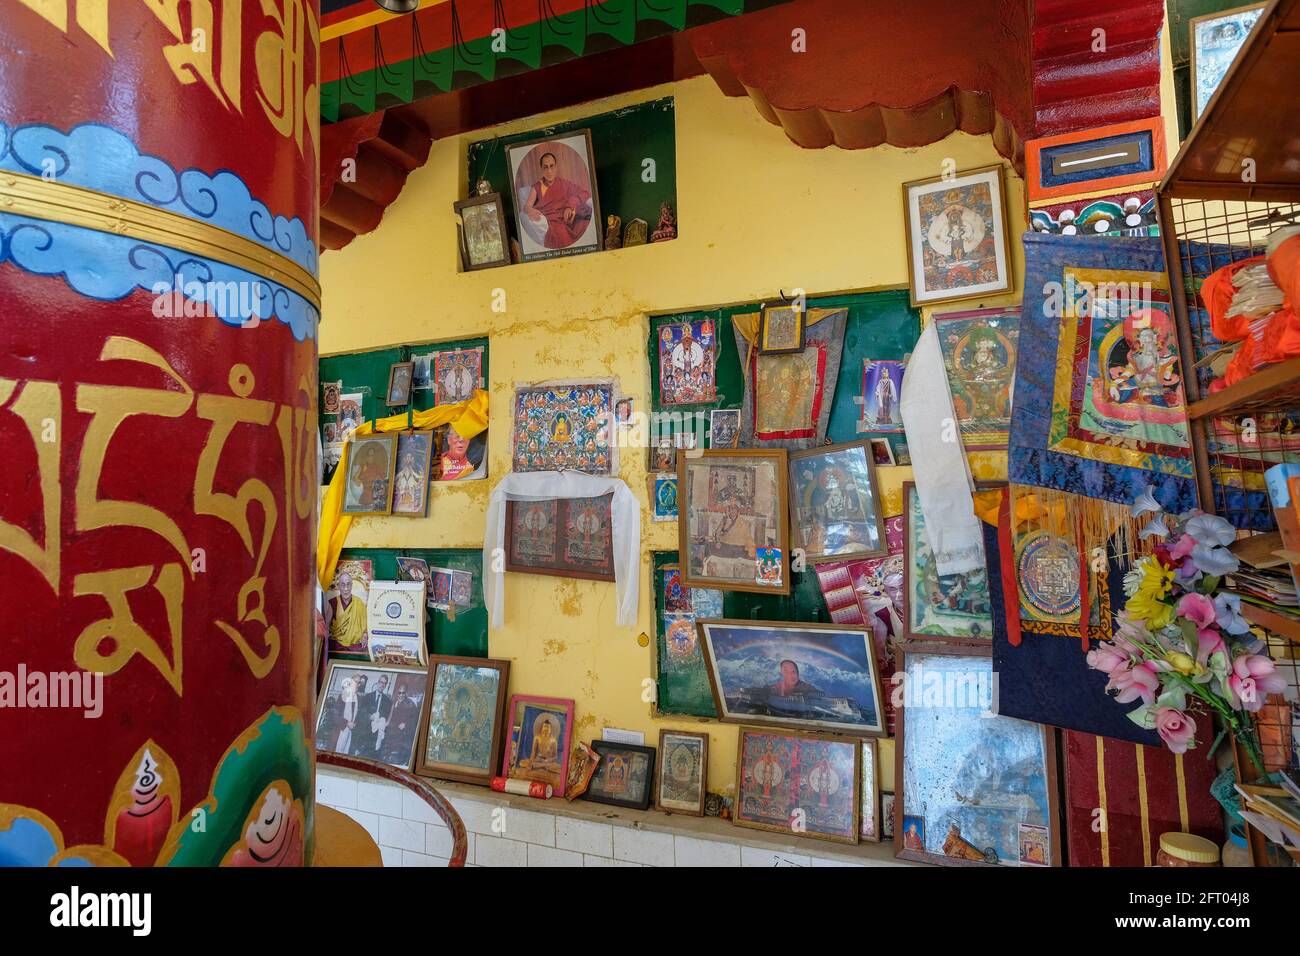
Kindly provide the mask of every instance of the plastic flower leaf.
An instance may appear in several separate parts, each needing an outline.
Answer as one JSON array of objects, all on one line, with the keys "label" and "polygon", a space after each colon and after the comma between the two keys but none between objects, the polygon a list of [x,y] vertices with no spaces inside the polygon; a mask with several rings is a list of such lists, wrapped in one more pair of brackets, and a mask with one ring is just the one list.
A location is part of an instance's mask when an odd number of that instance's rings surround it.
[{"label": "plastic flower leaf", "polygon": [[1169,707],[1180,711],[1186,709],[1186,689],[1174,683],[1165,688],[1163,693],[1156,699],[1155,707]]},{"label": "plastic flower leaf", "polygon": [[1144,540],[1153,536],[1157,536],[1163,539],[1169,535],[1169,530],[1165,523],[1163,515],[1156,518],[1146,525],[1139,533],[1139,539]]},{"label": "plastic flower leaf", "polygon": [[1249,625],[1241,613],[1241,600],[1238,595],[1230,593],[1220,593],[1213,598],[1216,612],[1216,622],[1221,629],[1232,635],[1239,635],[1249,633]]},{"label": "plastic flower leaf", "polygon": [[1154,706],[1143,705],[1127,713],[1127,717],[1138,726],[1147,730],[1151,730],[1155,728]]},{"label": "plastic flower leaf", "polygon": [[1197,542],[1202,544],[1226,546],[1236,540],[1236,530],[1232,524],[1219,516],[1202,513],[1190,519],[1187,525],[1187,532],[1193,536]]},{"label": "plastic flower leaf", "polygon": [[1223,547],[1213,547],[1203,544],[1198,544],[1193,551],[1192,558],[1198,568],[1207,574],[1220,576],[1236,572],[1239,567],[1239,562],[1235,555]]},{"label": "plastic flower leaf", "polygon": [[1131,517],[1137,517],[1145,513],[1162,511],[1162,507],[1154,496],[1154,487],[1148,484],[1141,494],[1136,498],[1131,509]]}]

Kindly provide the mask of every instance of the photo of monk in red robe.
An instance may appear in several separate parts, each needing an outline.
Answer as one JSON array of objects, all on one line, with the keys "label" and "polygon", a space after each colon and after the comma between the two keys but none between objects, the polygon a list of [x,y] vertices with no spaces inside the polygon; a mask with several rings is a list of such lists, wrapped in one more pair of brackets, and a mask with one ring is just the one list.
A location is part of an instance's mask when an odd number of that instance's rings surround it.
[{"label": "photo of monk in red robe", "polygon": [[557,175],[558,162],[555,153],[547,152],[542,155],[540,163],[541,178],[533,185],[524,213],[539,225],[543,218],[548,223],[543,245],[550,249],[566,248],[581,238],[591,221],[590,191]]},{"label": "photo of monk in red robe", "polygon": [[510,147],[510,160],[513,171],[519,234],[524,259],[548,257],[552,255],[596,250],[600,248],[600,234],[593,224],[599,215],[598,199],[595,195],[588,137],[585,131],[556,139]]}]

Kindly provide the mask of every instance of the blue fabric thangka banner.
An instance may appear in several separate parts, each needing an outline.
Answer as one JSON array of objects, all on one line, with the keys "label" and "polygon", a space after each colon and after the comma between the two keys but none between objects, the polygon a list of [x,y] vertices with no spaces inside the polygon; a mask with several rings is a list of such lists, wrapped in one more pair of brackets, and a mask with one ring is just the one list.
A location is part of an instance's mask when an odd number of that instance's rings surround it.
[{"label": "blue fabric thangka banner", "polygon": [[1009,450],[1010,481],[1128,505],[1150,484],[1163,507],[1174,513],[1194,508],[1196,497],[1183,379],[1163,253],[1160,238],[1093,238],[1027,233],[1024,237],[1026,268]]}]

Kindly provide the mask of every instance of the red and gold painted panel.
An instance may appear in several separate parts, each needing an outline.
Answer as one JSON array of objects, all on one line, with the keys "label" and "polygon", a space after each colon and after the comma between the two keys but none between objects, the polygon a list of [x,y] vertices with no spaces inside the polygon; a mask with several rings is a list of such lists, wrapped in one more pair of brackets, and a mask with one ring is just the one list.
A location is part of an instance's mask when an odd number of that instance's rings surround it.
[{"label": "red and gold painted panel", "polygon": [[0,298],[0,440],[10,465],[0,472],[0,591],[9,621],[0,636],[0,864],[293,865],[311,861],[314,768],[310,738],[316,457],[317,197],[319,12],[315,0],[162,0],[146,4],[85,0],[13,0],[0,25]]}]

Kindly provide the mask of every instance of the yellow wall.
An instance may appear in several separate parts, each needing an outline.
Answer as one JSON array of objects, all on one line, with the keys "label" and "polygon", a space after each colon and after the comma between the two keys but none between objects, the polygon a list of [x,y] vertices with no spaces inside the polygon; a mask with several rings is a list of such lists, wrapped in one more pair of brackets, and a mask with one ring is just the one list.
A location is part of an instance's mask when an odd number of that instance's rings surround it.
[{"label": "yellow wall", "polygon": [[[754,301],[798,286],[814,294],[907,286],[902,182],[939,175],[949,157],[959,170],[1002,161],[987,138],[957,134],[923,149],[803,150],[760,117],[748,100],[725,98],[707,76],[527,119],[477,134],[435,142],[427,165],[415,171],[376,231],[321,259],[324,310],[320,339],[323,354],[483,335],[490,337],[491,417],[488,481],[435,485],[428,519],[358,519],[348,540],[349,547],[481,547],[489,489],[510,467],[510,402],[514,385],[561,378],[617,377],[622,393],[634,397],[638,411],[649,410],[648,315]],[[676,242],[460,274],[452,202],[462,197],[469,141],[517,132],[668,95],[676,97],[678,206],[682,222]],[[489,634],[490,655],[512,660],[512,691],[575,698],[579,735],[591,740],[606,726],[641,730],[653,746],[662,728],[708,729],[711,736],[709,789],[729,791],[734,784],[736,729],[733,725],[653,719],[641,685],[653,672],[653,644],[640,646],[638,635],[654,633],[648,552],[677,549],[677,524],[652,523],[646,503],[645,453],[623,453],[619,473],[643,502],[641,592],[637,627],[616,627],[614,584],[518,574],[506,575],[505,627]],[[1022,274],[1023,182],[1008,166],[1008,206],[1017,284]],[[883,468],[889,514],[901,511],[900,486],[910,469]],[[984,456],[975,462],[976,477],[1005,477],[1004,456]],[[888,741],[881,750],[883,784],[892,787],[894,750]],[[960,304],[964,308],[1018,301],[1019,294]],[[506,312],[491,309],[499,289],[505,293]]]}]

